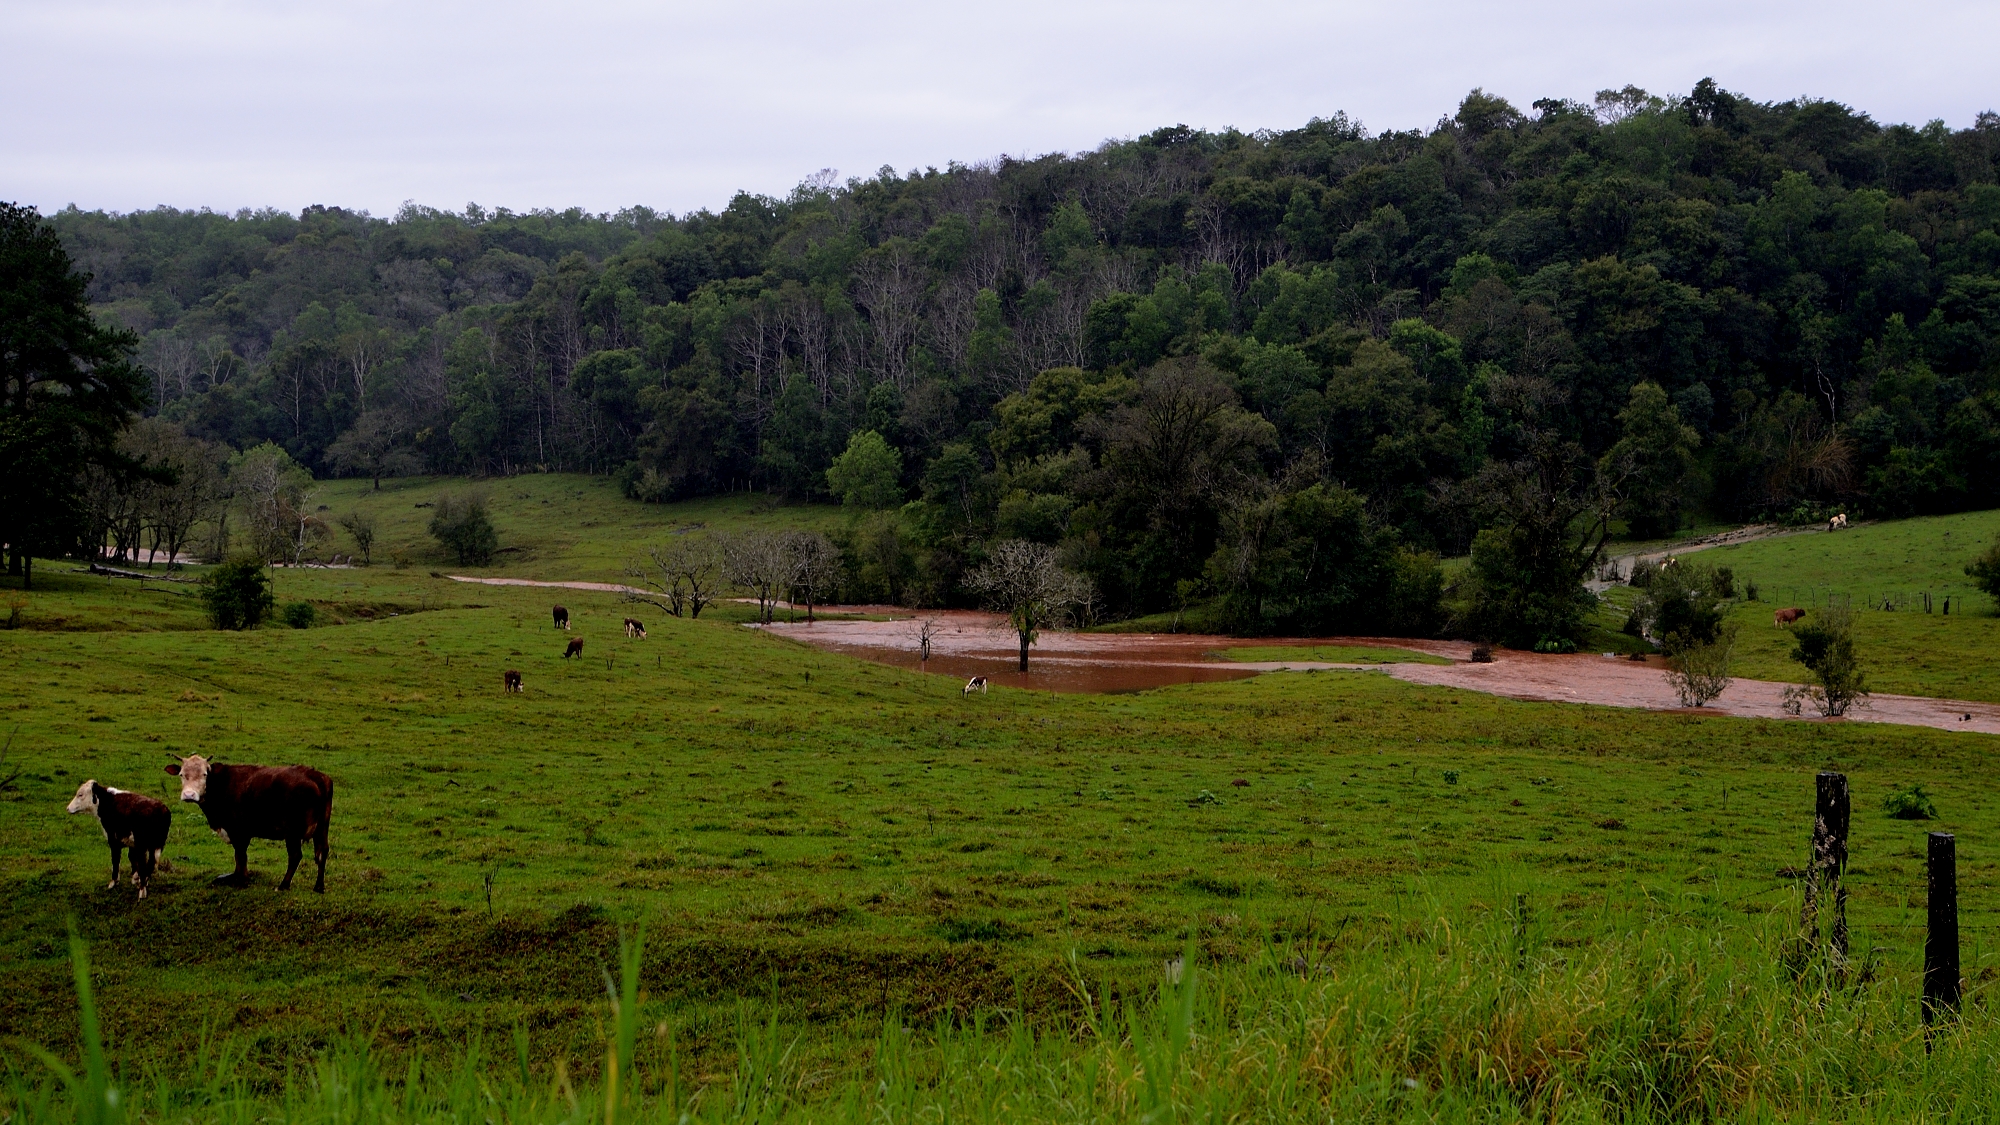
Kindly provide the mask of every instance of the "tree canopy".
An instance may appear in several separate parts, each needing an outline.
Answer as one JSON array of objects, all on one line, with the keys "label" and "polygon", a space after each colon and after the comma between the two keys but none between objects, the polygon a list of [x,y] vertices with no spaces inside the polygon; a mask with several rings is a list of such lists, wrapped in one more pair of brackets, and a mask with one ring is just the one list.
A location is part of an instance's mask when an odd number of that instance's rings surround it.
[{"label": "tree canopy", "polygon": [[[1617,518],[1654,534],[1692,516],[1806,518],[1825,506],[1892,515],[2000,504],[2000,117],[1985,113],[1969,126],[1882,124],[1836,101],[1756,102],[1705,81],[1686,96],[1608,90],[1592,105],[1546,99],[1524,109],[1477,90],[1432,130],[1373,133],[1342,114],[1255,134],[1170,127],[1080,153],[807,181],[782,199],[740,194],[717,212],[443,211],[411,205],[388,219],[351,211],[58,213],[49,221],[90,276],[88,296],[100,316],[142,335],[154,411],[239,450],[270,440],[315,474],[615,472],[632,495],[658,501],[744,487],[872,505],[917,496],[904,527],[870,523],[870,551],[905,552],[923,565],[869,564],[930,598],[969,598],[962,579],[1000,539],[1056,545],[1117,613],[1169,608],[1190,582],[1267,615],[1315,617],[1347,594],[1279,594],[1330,555],[1305,545],[1358,518],[1367,562],[1341,589],[1367,588],[1394,558],[1467,553],[1484,528],[1483,573],[1570,574],[1577,540],[1539,561],[1521,518],[1493,510],[1495,471],[1559,447],[1582,487],[1618,486]],[[1551,589],[1503,633],[1535,639],[1576,619],[1567,594]],[[836,464],[870,468],[868,499],[847,488]],[[1235,517],[1252,506],[1265,521],[1250,541]],[[1252,574],[1246,543],[1280,570]]]}]

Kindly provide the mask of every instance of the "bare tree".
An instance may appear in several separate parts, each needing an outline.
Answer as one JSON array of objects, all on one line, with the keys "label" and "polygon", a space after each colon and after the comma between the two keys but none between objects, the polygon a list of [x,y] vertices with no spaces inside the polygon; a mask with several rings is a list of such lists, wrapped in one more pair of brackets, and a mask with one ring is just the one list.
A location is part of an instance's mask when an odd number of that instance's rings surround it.
[{"label": "bare tree", "polygon": [[654,603],[676,617],[698,618],[700,611],[714,601],[720,589],[723,572],[722,552],[714,537],[682,535],[662,546],[648,547],[649,566],[639,560],[628,566],[626,573],[639,580],[666,599],[664,603]]},{"label": "bare tree", "polygon": [[758,619],[760,623],[770,623],[775,605],[790,576],[789,559],[780,535],[764,530],[752,530],[721,536],[722,572],[730,582],[751,594],[758,603]]},{"label": "bare tree", "polygon": [[933,646],[942,625],[937,617],[926,617],[919,622],[917,635],[921,664],[926,672],[928,661],[932,655]]},{"label": "bare tree", "polygon": [[990,605],[1008,615],[1009,621],[1019,639],[1019,670],[1028,670],[1029,649],[1043,629],[1068,622],[1072,609],[1089,597],[1089,579],[1060,567],[1054,547],[1020,540],[1005,540],[994,546],[987,563],[967,576],[967,586],[985,595]]},{"label": "bare tree", "polygon": [[143,489],[141,502],[153,545],[152,557],[165,556],[169,569],[179,566],[179,556],[198,522],[214,517],[225,498],[222,467],[223,448],[192,437],[166,423],[152,435],[148,459],[166,474]]},{"label": "bare tree", "polygon": [[837,588],[841,572],[839,550],[825,535],[815,531],[794,531],[783,536],[783,544],[789,568],[788,581],[794,602],[803,600],[807,610],[807,623],[814,621],[814,607],[824,596]]},{"label": "bare tree", "polygon": [[364,567],[372,563],[372,543],[375,533],[375,522],[373,516],[355,509],[343,515],[338,520],[339,525],[348,532],[361,554]]}]

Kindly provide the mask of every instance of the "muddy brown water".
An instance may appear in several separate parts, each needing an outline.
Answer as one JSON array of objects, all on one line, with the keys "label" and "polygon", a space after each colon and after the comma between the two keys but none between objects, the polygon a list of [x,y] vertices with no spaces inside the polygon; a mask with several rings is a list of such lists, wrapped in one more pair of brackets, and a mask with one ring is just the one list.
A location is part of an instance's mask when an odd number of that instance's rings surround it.
[{"label": "muddy brown water", "polygon": [[[1028,673],[1017,671],[1017,640],[998,615],[953,611],[926,615],[935,624],[928,672],[956,677],[985,676],[992,684],[1062,692],[1128,692],[1175,685],[1241,679],[1267,672],[1369,668],[1408,682],[1477,691],[1521,700],[1576,703],[1654,710],[1683,710],[1658,658],[1640,662],[1594,654],[1549,655],[1495,649],[1491,663],[1470,663],[1471,646],[1465,642],[1373,637],[1246,638],[1200,635],[1047,633],[1033,646]],[[782,622],[763,627],[775,634],[891,666],[919,670],[920,617],[883,621],[823,620],[813,624]],[[1937,698],[1878,694],[1840,720],[1926,726],[1960,732],[2000,733],[2000,705]],[[1230,662],[1216,654],[1231,647],[1308,647],[1323,645],[1399,648],[1447,658],[1450,664],[1414,663],[1363,665],[1300,661]],[[1785,684],[1739,678],[1700,713],[1792,720],[1783,703]]]},{"label": "muddy brown water", "polygon": [[[1521,700],[1574,703],[1655,710],[1683,710],[1657,658],[1641,663],[1594,654],[1549,655],[1495,649],[1492,663],[1469,663],[1471,647],[1466,642],[1374,637],[1240,638],[1206,635],[1045,633],[1031,651],[1029,672],[1017,671],[1017,640],[999,615],[966,611],[919,613],[890,606],[822,606],[820,613],[892,616],[891,620],[822,619],[816,622],[788,621],[761,627],[777,635],[887,665],[954,677],[984,676],[994,685],[1062,692],[1113,693],[1246,678],[1267,672],[1371,668],[1409,682],[1477,691]],[[2000,734],[2000,705],[1929,697],[1877,694],[1842,720],[1926,726],[1949,731]],[[1231,647],[1312,647],[1322,644],[1406,649],[1449,659],[1451,664],[1350,665],[1309,661],[1230,662],[1216,654]],[[1777,719],[1802,718],[1788,713],[1781,698],[1788,684],[1739,679],[1699,713]],[[452,577],[459,581],[617,591],[617,584]],[[920,630],[925,620],[933,622],[932,658],[920,661]]]},{"label": "muddy brown water", "polygon": [[[992,685],[1061,692],[1092,693],[1131,692],[1176,685],[1244,679],[1269,671],[1360,667],[1319,662],[1231,662],[1218,655],[1221,650],[1237,647],[1308,647],[1327,644],[1382,646],[1462,658],[1466,647],[1455,643],[1371,638],[1244,638],[1196,634],[1107,634],[1044,632],[1031,650],[1029,671],[1018,670],[1018,640],[1003,618],[991,614],[951,611],[890,621],[821,620],[814,623],[779,622],[763,627],[769,632],[824,649],[895,667],[964,679],[983,675]],[[930,660],[922,660],[920,632],[924,618],[935,622]],[[875,607],[832,607],[840,611]]]}]

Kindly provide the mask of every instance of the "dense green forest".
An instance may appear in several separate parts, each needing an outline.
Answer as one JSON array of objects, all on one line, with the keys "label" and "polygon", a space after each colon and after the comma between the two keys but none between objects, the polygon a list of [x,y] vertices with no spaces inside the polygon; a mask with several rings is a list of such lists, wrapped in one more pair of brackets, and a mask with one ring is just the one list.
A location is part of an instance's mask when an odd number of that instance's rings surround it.
[{"label": "dense green forest", "polygon": [[153,411],[196,437],[242,449],[272,441],[317,475],[586,471],[619,475],[633,496],[660,501],[746,487],[866,508],[849,537],[851,595],[963,601],[963,577],[996,537],[1046,542],[1093,579],[1108,613],[1146,613],[1223,595],[1244,624],[1432,627],[1429,554],[1474,554],[1475,572],[1573,571],[1611,515],[1637,534],[1669,531],[1695,516],[1809,518],[1832,507],[1884,516],[1994,505],[2000,492],[2000,115],[1967,127],[1884,125],[1834,101],[1751,102],[1705,81],[1686,97],[1608,90],[1592,105],[1544,99],[1525,111],[1476,90],[1432,130],[1371,134],[1341,114],[1282,132],[1163,130],[1089,151],[845,180],[823,172],[781,199],[739,194],[719,213],[442,211],[409,204],[391,220],[345,210],[60,212],[48,219],[89,281],[98,316],[139,333]]}]

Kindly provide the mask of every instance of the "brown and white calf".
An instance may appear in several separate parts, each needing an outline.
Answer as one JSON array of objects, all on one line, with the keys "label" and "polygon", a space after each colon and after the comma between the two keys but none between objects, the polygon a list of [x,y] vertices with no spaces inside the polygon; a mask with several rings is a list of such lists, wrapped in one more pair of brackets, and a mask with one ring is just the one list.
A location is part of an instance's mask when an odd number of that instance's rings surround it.
[{"label": "brown and white calf", "polygon": [[132,882],[142,900],[147,896],[148,887],[155,869],[171,871],[171,864],[162,856],[171,823],[171,811],[164,803],[147,796],[104,786],[92,779],[84,781],[67,807],[69,813],[91,812],[95,814],[110,849],[111,874],[107,889],[117,887],[121,849],[129,852]]},{"label": "brown and white calf", "polygon": [[283,840],[287,845],[289,864],[279,890],[288,890],[301,859],[302,841],[312,838],[318,872],[314,889],[323,894],[333,783],[323,772],[301,765],[274,767],[215,763],[195,754],[166,767],[166,773],[182,778],[181,801],[200,805],[210,827],[235,850],[235,873],[219,877],[215,882],[242,887],[247,881],[247,850],[251,839]]},{"label": "brown and white calf", "polygon": [[642,623],[635,619],[627,617],[624,621],[625,634],[629,638],[645,639],[646,635],[646,630]]},{"label": "brown and white calf", "polygon": [[519,693],[523,691],[522,676],[518,670],[509,669],[503,672],[503,690],[508,693]]},{"label": "brown and white calf", "polygon": [[983,694],[987,692],[988,682],[984,676],[975,676],[969,679],[962,690],[962,698],[975,691]]},{"label": "brown and white calf", "polygon": [[563,606],[557,605],[552,608],[552,619],[555,627],[567,631],[569,627],[569,611]]},{"label": "brown and white calf", "polygon": [[564,660],[573,657],[580,657],[584,642],[583,637],[569,639],[564,654]]}]

